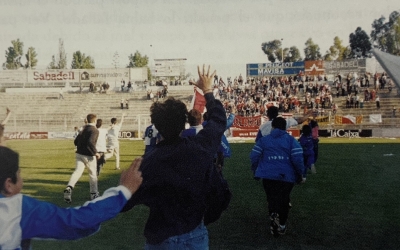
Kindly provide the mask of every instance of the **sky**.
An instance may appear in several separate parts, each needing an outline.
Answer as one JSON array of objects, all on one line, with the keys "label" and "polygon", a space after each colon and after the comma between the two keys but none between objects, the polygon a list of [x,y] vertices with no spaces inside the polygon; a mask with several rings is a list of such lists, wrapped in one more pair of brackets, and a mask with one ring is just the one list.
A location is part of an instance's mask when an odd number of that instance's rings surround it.
[{"label": "sky", "polygon": [[119,67],[127,67],[129,55],[137,51],[149,57],[151,66],[154,62],[153,59],[186,58],[186,71],[195,76],[197,70],[196,65],[210,64],[212,69],[216,69],[218,75],[225,77],[230,76],[246,75],[246,63],[265,63],[269,61],[261,49],[261,43],[283,38],[283,47],[296,46],[304,54],[305,42],[310,38],[320,46],[320,51],[323,56],[332,44],[335,36],[339,37],[345,45],[349,44],[349,35],[359,26],[370,35],[372,22],[383,15],[388,20],[389,14],[395,10],[400,12],[399,0],[297,0],[249,0],[245,1],[233,0],[169,0],[100,0],[96,1],[80,0],[14,0],[12,1],[0,1],[0,48],[3,52],[0,63],[5,62],[5,52],[13,40],[20,39],[24,44],[24,55],[29,47],[34,47],[38,55],[38,69],[45,69],[51,61],[52,55],[58,54],[59,38],[63,40],[69,66],[71,63],[72,54],[79,50],[94,59],[96,68],[113,68],[114,53],[118,53]]}]

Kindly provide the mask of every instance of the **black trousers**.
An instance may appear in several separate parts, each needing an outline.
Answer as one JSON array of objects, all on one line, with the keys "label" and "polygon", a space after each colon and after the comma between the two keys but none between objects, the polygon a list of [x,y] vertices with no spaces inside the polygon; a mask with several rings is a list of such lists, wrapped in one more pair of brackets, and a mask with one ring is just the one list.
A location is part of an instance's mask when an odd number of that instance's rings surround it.
[{"label": "black trousers", "polygon": [[269,214],[274,213],[278,213],[280,222],[281,225],[285,225],[288,217],[289,211],[290,194],[293,188],[294,183],[287,182],[275,180],[263,179],[263,185],[267,198]]}]

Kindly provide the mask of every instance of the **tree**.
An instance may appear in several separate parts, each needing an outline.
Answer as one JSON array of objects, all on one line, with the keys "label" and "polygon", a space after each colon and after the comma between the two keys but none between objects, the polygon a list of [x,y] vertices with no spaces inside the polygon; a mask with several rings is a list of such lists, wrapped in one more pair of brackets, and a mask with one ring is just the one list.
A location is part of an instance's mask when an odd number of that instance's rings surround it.
[{"label": "tree", "polygon": [[281,58],[281,52],[282,42],[279,40],[275,39],[275,40],[267,42],[262,43],[261,46],[262,51],[267,55],[269,61],[273,63],[274,62],[278,59]]},{"label": "tree", "polygon": [[27,53],[25,55],[26,59],[26,63],[24,67],[27,69],[31,69],[36,67],[34,66],[37,66],[37,63],[38,61],[36,57],[37,57],[37,54],[34,48],[33,47],[29,47]]},{"label": "tree", "polygon": [[400,56],[400,16],[399,16],[394,23],[393,27],[392,27],[394,35],[395,51],[396,52],[392,54],[394,54]]},{"label": "tree", "polygon": [[93,59],[89,56],[87,56],[79,51],[77,51],[73,53],[71,67],[73,69],[93,69],[95,68],[95,64]]},{"label": "tree", "polygon": [[312,38],[310,38],[305,42],[306,48],[304,49],[305,57],[305,61],[314,60],[318,60],[322,59],[321,52],[320,54],[320,49],[319,45],[315,44],[312,40]]},{"label": "tree", "polygon": [[375,19],[371,25],[373,29],[371,32],[371,37],[373,41],[377,41],[384,31],[384,27],[383,27],[385,22],[385,18],[386,17],[382,16],[378,19]]},{"label": "tree", "polygon": [[55,55],[52,56],[52,60],[51,62],[47,68],[50,69],[58,69],[58,65],[55,58]]},{"label": "tree", "polygon": [[393,11],[389,16],[389,21],[388,21],[391,27],[397,20],[399,16],[400,18],[400,13],[397,11]]},{"label": "tree", "polygon": [[58,68],[61,69],[67,69],[67,60],[65,51],[63,43],[63,41],[60,37],[59,42],[59,46],[58,63]]},{"label": "tree", "polygon": [[385,23],[386,18],[382,15],[379,19],[375,19],[372,24],[371,38],[375,45],[376,45],[382,50],[395,55],[399,54],[398,42],[400,37],[398,29],[400,14],[398,11],[393,11],[389,16],[389,20]]},{"label": "tree", "polygon": [[301,55],[300,54],[300,50],[295,46],[293,46],[288,49],[284,49],[284,62],[291,62],[302,61]]},{"label": "tree", "polygon": [[129,63],[127,66],[127,68],[140,67],[146,67],[148,64],[149,58],[145,55],[146,56],[142,56],[139,52],[140,51],[136,51],[134,55],[131,54],[129,57],[128,55]]},{"label": "tree", "polygon": [[17,69],[24,66],[21,63],[21,58],[23,54],[23,42],[22,42],[18,39],[16,40],[12,40],[11,42],[13,46],[8,48],[5,53],[6,55],[6,60],[5,67],[8,69]]},{"label": "tree", "polygon": [[352,51],[351,56],[356,57],[367,57],[369,53],[369,52],[372,48],[371,41],[370,43],[370,38],[364,30],[363,30],[359,27],[358,26],[354,33],[349,34],[349,40],[351,51]]},{"label": "tree", "polygon": [[139,51],[136,51],[134,55],[132,55],[132,54],[128,56],[129,62],[129,63],[127,66],[127,68],[140,67],[146,67],[147,69],[148,79],[152,79],[151,71],[149,67],[148,66],[149,59],[147,55],[142,56]]},{"label": "tree", "polygon": [[53,55],[52,58],[52,60],[48,67],[50,69],[67,69],[67,60],[65,51],[63,43],[63,41],[60,37],[59,42],[59,51],[57,56]]},{"label": "tree", "polygon": [[346,57],[345,53],[347,47],[343,46],[342,41],[337,35],[335,38],[334,36],[334,42],[333,44],[329,49],[324,56],[324,60],[330,61],[334,60],[338,60],[340,61],[347,58]]}]

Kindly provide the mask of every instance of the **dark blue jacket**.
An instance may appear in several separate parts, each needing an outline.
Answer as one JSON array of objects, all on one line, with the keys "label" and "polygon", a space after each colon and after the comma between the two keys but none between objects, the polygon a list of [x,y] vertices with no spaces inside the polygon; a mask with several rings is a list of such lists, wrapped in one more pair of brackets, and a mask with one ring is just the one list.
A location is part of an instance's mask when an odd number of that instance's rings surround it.
[{"label": "dark blue jacket", "polygon": [[213,166],[213,160],[221,141],[221,137],[225,130],[226,122],[225,110],[219,100],[215,100],[212,93],[207,93],[205,97],[207,110],[209,114],[208,124],[194,136],[177,138],[173,141],[164,140],[158,143],[152,151],[144,155],[141,167],[143,182],[139,189],[128,202],[123,211],[129,210],[136,205],[143,204],[150,208],[150,213],[145,228],[144,234],[149,244],[158,244],[170,237],[187,233],[191,231],[201,223],[206,209],[206,195],[210,185],[208,175],[210,170]]}]

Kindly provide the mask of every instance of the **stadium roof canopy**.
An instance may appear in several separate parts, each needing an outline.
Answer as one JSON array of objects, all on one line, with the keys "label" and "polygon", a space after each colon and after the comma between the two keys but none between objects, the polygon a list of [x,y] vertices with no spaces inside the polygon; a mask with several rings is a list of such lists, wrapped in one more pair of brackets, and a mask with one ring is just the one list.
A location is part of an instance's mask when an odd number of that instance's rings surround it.
[{"label": "stadium roof canopy", "polygon": [[398,88],[400,88],[400,58],[399,56],[395,56],[388,53],[386,53],[377,49],[374,49],[373,52],[374,55],[381,65],[392,79]]}]

